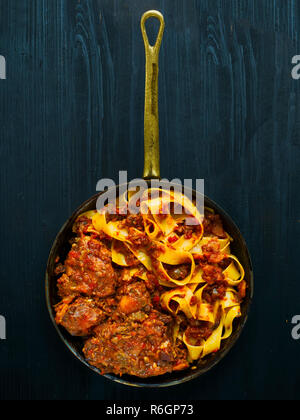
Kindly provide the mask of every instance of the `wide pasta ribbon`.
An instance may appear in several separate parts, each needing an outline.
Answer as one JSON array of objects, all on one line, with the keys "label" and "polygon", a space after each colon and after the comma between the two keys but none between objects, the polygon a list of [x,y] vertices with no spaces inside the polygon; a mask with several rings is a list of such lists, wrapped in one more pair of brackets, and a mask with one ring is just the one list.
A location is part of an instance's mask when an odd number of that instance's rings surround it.
[{"label": "wide pasta ribbon", "polygon": [[217,302],[214,306],[203,301],[202,296],[203,292],[207,285],[203,286],[197,290],[197,285],[190,285],[167,292],[162,295],[161,300],[162,307],[175,315],[181,312],[185,314],[188,319],[192,318],[196,320],[208,322],[212,325],[216,322],[218,315],[218,310],[222,311],[221,319],[217,328],[213,331],[211,336],[206,340],[202,340],[200,345],[196,345],[192,340],[188,340],[185,332],[181,338],[187,347],[190,359],[193,361],[206,356],[211,353],[217,352],[221,346],[221,341],[230,337],[232,333],[234,319],[241,316],[241,311],[237,292],[232,288],[228,288],[226,292],[225,297],[221,302]]},{"label": "wide pasta ribbon", "polygon": [[[161,251],[157,251],[157,263],[155,269],[155,271],[158,276],[160,283],[168,287],[181,286],[188,285],[191,281],[192,277],[195,270],[195,262],[192,256],[189,252],[179,251],[172,249],[165,245],[157,243],[157,248]],[[172,266],[177,266],[183,264],[189,264],[190,268],[189,273],[184,279],[180,280],[171,277],[164,265],[165,264]]]},{"label": "wide pasta ribbon", "polygon": [[119,266],[128,267],[129,265],[126,259],[125,253],[122,253],[118,244],[119,241],[118,241],[114,239],[112,242],[112,248],[111,246],[112,256],[112,261]]},{"label": "wide pasta ribbon", "polygon": [[196,320],[208,322],[213,325],[216,318],[216,314],[217,310],[216,305],[212,305],[203,301],[202,299],[202,295],[206,285],[202,287],[195,291],[198,285],[190,285],[181,288],[173,289],[171,291],[164,293],[161,297],[161,303],[163,308],[176,315],[180,312],[184,313],[188,319],[192,318]]},{"label": "wide pasta ribbon", "polygon": [[225,330],[223,335],[222,336],[222,340],[224,340],[230,337],[232,333],[233,329],[233,323],[234,319],[241,316],[241,312],[240,305],[236,306],[234,306],[231,308],[229,310],[226,314],[223,320],[223,326]]},{"label": "wide pasta ribbon", "polygon": [[165,293],[161,297],[161,303],[163,308],[167,310],[172,314],[177,315],[180,311],[184,313],[189,319],[193,317],[191,309],[190,302],[193,296],[193,291],[189,287],[185,286],[184,287],[178,288]]},{"label": "wide pasta ribbon", "polygon": [[106,217],[106,213],[107,212],[103,211],[101,213],[97,212],[93,217],[92,221],[95,229],[99,232],[103,232],[108,236],[114,239],[124,242],[129,241],[129,234],[127,229],[123,227],[121,222],[119,221],[113,222],[109,222],[107,223]]},{"label": "wide pasta ribbon", "polygon": [[[151,215],[151,222],[154,233],[151,233],[151,238],[157,238],[159,231],[162,235],[162,242],[169,244],[171,243],[173,248],[182,251],[188,251],[195,247],[201,239],[203,235],[203,227],[202,223],[203,217],[193,203],[185,196],[177,192],[172,192],[164,190],[152,189],[147,191],[142,195],[141,206],[142,214]],[[178,223],[188,219],[193,217],[195,225],[200,227],[199,229],[195,229],[187,238],[185,235],[180,236],[174,232],[178,226]],[[174,209],[182,209],[183,214],[172,214],[171,205],[173,205]]]},{"label": "wide pasta ribbon", "polygon": [[198,255],[199,256],[203,255],[203,248],[201,247],[208,245],[210,241],[218,242],[219,246],[219,252],[223,254],[230,254],[230,245],[232,241],[232,239],[229,235],[224,239],[215,238],[209,237],[203,237],[199,243],[194,247],[193,247],[190,251],[196,259]]},{"label": "wide pasta ribbon", "polygon": [[245,276],[245,271],[242,265],[237,258],[233,255],[229,255],[226,257],[232,261],[230,264],[223,272],[224,275],[226,280],[230,286],[236,286],[244,280]]},{"label": "wide pasta ribbon", "polygon": [[213,331],[211,336],[206,340],[202,340],[201,345],[196,345],[187,339],[186,334],[183,335],[183,340],[188,350],[190,359],[193,361],[203,358],[210,354],[218,352],[220,349],[222,340],[228,339],[231,335],[233,330],[233,323],[234,319],[241,316],[240,305],[234,306],[225,313],[224,312],[218,327]]}]

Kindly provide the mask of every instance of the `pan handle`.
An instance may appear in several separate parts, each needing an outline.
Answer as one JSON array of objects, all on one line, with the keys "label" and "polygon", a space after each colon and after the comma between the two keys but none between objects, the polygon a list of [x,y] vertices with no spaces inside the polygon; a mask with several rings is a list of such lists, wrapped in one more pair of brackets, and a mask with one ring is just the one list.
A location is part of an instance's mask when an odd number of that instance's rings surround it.
[{"label": "pan handle", "polygon": [[[159,64],[159,54],[165,27],[165,23],[163,15],[160,12],[151,10],[147,12],[142,16],[141,23],[141,29],[145,45],[146,59],[146,72],[145,95],[144,135],[145,146],[144,171],[144,179],[160,179],[160,163],[159,140],[159,123],[158,100],[158,86]],[[154,46],[150,45],[145,25],[148,18],[157,18],[160,22],[160,27],[157,40]]]}]

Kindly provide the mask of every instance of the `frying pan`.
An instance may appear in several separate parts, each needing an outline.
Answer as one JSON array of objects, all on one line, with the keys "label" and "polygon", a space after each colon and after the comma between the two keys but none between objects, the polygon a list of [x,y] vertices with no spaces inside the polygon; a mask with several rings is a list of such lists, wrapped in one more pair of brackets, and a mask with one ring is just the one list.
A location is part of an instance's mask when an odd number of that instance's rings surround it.
[{"label": "frying pan", "polygon": [[[245,270],[245,277],[248,286],[246,297],[241,307],[242,316],[235,321],[234,331],[231,337],[223,343],[220,351],[209,356],[204,360],[200,360],[197,364],[186,370],[153,378],[143,379],[126,375],[120,377],[113,375],[105,375],[106,378],[119,383],[137,387],[168,387],[189,381],[207,372],[223,359],[237,341],[245,325],[248,315],[253,296],[253,273],[251,261],[248,249],[241,233],[231,218],[222,208],[209,198],[204,196],[205,206],[212,208],[222,218],[225,229],[234,240],[232,247],[232,251],[239,259]],[[145,140],[144,179],[150,184],[150,180],[160,179],[159,140],[158,95],[158,67],[159,53],[165,26],[163,15],[156,11],[149,11],[144,14],[141,21],[141,26],[146,52],[146,76],[145,99]],[[56,260],[59,255],[61,261],[65,259],[70,249],[69,242],[73,236],[72,227],[78,216],[85,212],[96,209],[97,201],[102,192],[91,198],[81,205],[65,223],[58,234],[51,249],[47,265],[45,284],[47,307],[52,321],[61,339],[69,349],[83,364],[96,373],[101,374],[98,369],[88,364],[84,358],[82,351],[83,344],[82,339],[72,336],[63,328],[56,324],[54,306],[60,301],[57,291],[57,278],[55,274]],[[148,18],[155,18],[159,20],[160,26],[158,37],[155,46],[150,46],[145,25]],[[193,191],[193,196],[196,197],[196,191]],[[162,188],[165,183],[161,182]],[[117,186],[118,191],[121,186]]]}]

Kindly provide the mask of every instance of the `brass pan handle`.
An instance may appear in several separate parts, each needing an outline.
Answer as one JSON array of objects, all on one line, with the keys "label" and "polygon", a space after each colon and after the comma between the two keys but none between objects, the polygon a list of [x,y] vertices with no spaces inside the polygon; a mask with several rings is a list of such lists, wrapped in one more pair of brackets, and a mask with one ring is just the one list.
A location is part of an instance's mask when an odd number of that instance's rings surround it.
[{"label": "brass pan handle", "polygon": [[[145,103],[144,128],[145,154],[144,165],[144,179],[160,179],[160,163],[159,140],[159,122],[158,99],[158,86],[159,64],[159,54],[165,27],[165,23],[163,15],[157,11],[148,11],[142,16],[141,23],[141,29],[145,45],[146,61]],[[160,22],[160,27],[157,39],[154,46],[150,45],[145,25],[148,18],[157,18]]]}]

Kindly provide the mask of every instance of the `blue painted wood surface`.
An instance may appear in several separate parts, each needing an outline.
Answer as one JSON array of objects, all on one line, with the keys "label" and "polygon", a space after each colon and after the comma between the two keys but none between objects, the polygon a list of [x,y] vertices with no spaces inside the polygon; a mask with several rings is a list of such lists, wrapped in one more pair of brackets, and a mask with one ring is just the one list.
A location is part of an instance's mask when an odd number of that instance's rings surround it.
[{"label": "blue painted wood surface", "polygon": [[[291,318],[300,312],[300,279],[298,265],[300,222],[299,166],[300,156],[300,82],[291,79],[292,57],[300,53],[300,5],[298,1],[252,0],[0,0],[0,53],[7,59],[7,80],[0,80],[0,127],[1,253],[0,313],[7,318],[7,342],[0,342],[0,398],[62,399],[133,399],[299,398],[300,372],[297,362],[300,344],[291,339]],[[43,292],[44,273],[49,249],[59,228],[78,205],[95,193],[97,181],[104,176],[118,180],[118,171],[127,169],[131,178],[142,176],[143,154],[144,49],[139,27],[142,12],[154,8],[164,12],[166,30],[161,52],[160,77],[160,119],[162,176],[169,178],[205,178],[206,193],[224,207],[234,218],[247,240],[254,262],[256,287],[254,304],[248,324],[238,344],[220,365],[203,378],[171,390],[147,391],[125,388],[92,374],[78,363],[64,348],[48,319]],[[155,24],[148,29],[154,35]]]}]

